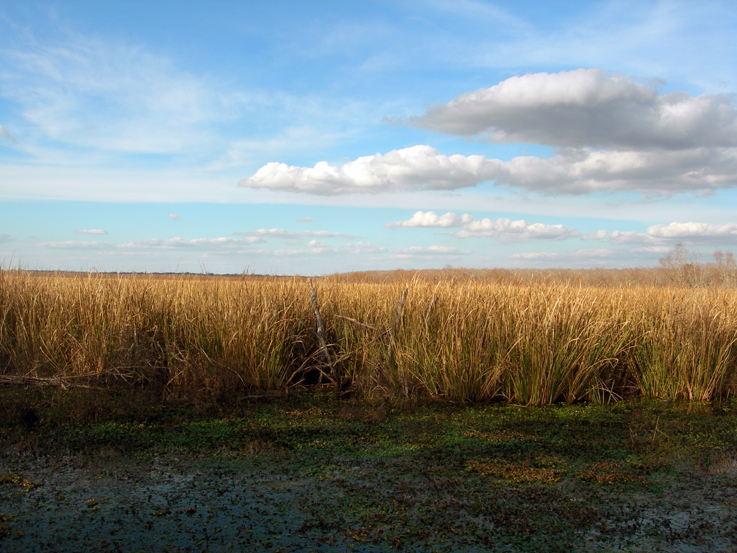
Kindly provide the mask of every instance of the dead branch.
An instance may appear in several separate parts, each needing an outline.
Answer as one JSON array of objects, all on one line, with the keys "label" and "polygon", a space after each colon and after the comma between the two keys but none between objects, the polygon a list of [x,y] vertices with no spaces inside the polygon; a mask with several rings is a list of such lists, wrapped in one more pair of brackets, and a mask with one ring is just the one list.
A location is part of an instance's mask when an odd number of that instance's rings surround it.
[{"label": "dead branch", "polygon": [[403,292],[398,304],[396,313],[395,324],[394,326],[395,332],[399,329],[401,322],[403,310],[408,293],[409,287],[407,286]]},{"label": "dead branch", "polygon": [[311,278],[308,280],[310,288],[310,297],[317,325],[317,336],[321,346],[321,349],[332,372],[334,372],[334,364],[326,343],[324,326],[322,318],[319,311],[317,300],[317,295]]},{"label": "dead branch", "polygon": [[362,326],[371,330],[377,331],[377,328],[373,326],[366,324],[352,318],[339,315],[336,315],[337,318],[343,319],[358,325]]}]

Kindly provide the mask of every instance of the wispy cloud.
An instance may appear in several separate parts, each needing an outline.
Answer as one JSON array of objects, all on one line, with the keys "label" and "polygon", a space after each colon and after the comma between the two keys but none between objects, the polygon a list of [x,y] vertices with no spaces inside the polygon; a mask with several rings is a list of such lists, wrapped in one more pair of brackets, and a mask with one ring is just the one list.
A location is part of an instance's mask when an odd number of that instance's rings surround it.
[{"label": "wispy cloud", "polygon": [[349,243],[334,247],[326,246],[318,241],[313,241],[307,249],[290,249],[260,250],[260,253],[282,257],[283,256],[301,256],[330,255],[367,255],[387,252],[385,247],[368,242],[363,242]]},{"label": "wispy cloud", "polygon": [[90,242],[78,241],[47,241],[36,243],[36,247],[42,248],[61,249],[107,249],[116,247],[108,243],[94,241]]},{"label": "wispy cloud", "polygon": [[647,246],[643,247],[638,247],[632,248],[628,251],[639,253],[648,253],[663,254],[667,253],[672,250],[672,246]]},{"label": "wispy cloud", "polygon": [[15,241],[15,238],[11,235],[4,233],[0,233],[0,243],[5,243]]},{"label": "wispy cloud", "polygon": [[194,239],[185,239],[177,237],[169,239],[139,239],[117,246],[120,248],[149,248],[162,249],[185,248],[202,248],[225,247],[240,247],[251,244],[263,242],[263,239],[256,237],[250,237],[239,239],[227,237],[222,237],[211,239],[202,238]]},{"label": "wispy cloud", "polygon": [[462,250],[458,248],[439,245],[432,245],[425,247],[421,246],[399,247],[393,248],[391,257],[399,259],[418,258],[428,259],[432,258],[465,255],[473,253],[468,250]]},{"label": "wispy cloud", "polygon": [[232,233],[235,235],[263,238],[272,238],[290,240],[295,240],[306,237],[315,238],[352,238],[353,236],[348,234],[323,231],[288,231],[284,229],[274,228],[268,229],[263,228],[253,231],[241,231]]},{"label": "wispy cloud", "polygon": [[36,243],[36,247],[60,249],[98,249],[121,250],[182,249],[202,249],[206,250],[231,249],[264,242],[262,238],[254,237],[238,238],[222,237],[211,239],[206,238],[188,239],[176,237],[169,239],[137,239],[126,243],[118,244],[94,241],[90,242],[78,241],[62,241],[56,242],[48,241]]},{"label": "wispy cloud", "polygon": [[105,235],[109,234],[104,230],[100,229],[90,229],[88,230],[79,230],[75,231],[75,234],[90,235]]},{"label": "wispy cloud", "polygon": [[181,219],[181,216],[176,214],[169,214],[169,219],[174,220]]},{"label": "wispy cloud", "polygon": [[212,92],[216,87],[202,78],[176,67],[170,59],[153,53],[142,46],[89,37],[68,30],[61,41],[31,39],[21,46],[0,51],[4,69],[0,77],[3,95],[22,106],[24,118],[44,131],[46,136],[56,141],[98,150],[149,153],[177,153],[194,146],[211,142],[208,126],[211,122],[228,117],[222,97]]},{"label": "wispy cloud", "polygon": [[547,252],[533,252],[517,253],[510,255],[510,258],[516,259],[533,260],[554,260],[583,259],[592,257],[603,258],[608,258],[617,254],[616,250],[608,249],[582,249],[576,251],[567,253]]}]

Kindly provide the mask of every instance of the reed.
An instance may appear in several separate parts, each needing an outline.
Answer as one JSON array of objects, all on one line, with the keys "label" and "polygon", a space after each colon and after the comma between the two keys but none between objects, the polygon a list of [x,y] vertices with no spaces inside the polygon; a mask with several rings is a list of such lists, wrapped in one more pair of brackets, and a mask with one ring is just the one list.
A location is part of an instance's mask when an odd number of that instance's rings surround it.
[{"label": "reed", "polygon": [[560,401],[610,401],[633,395],[700,401],[719,399],[737,391],[737,293],[733,289],[648,286],[587,287],[548,279],[532,282],[479,281],[461,276],[441,279],[413,275],[411,279],[385,282],[355,282],[340,276],[314,280],[330,354],[326,356],[317,338],[308,282],[303,279],[211,278],[90,275],[64,276],[0,270],[0,381],[20,377],[57,380],[62,385],[138,386],[160,391],[163,397],[190,397],[220,401],[237,394],[268,390],[286,390],[296,385],[322,384],[393,397],[424,395],[461,401],[503,400],[524,405],[542,405]]}]

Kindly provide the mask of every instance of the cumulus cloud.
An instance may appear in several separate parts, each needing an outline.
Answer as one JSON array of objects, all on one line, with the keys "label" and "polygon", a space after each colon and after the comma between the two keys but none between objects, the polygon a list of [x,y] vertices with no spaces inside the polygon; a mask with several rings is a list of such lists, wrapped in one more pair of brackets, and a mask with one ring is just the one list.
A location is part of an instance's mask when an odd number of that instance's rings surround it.
[{"label": "cumulus cloud", "polygon": [[486,183],[546,194],[585,194],[595,192],[635,191],[645,194],[666,194],[690,191],[710,191],[737,186],[737,111],[733,103],[733,95],[709,94],[694,96],[684,92],[661,93],[656,84],[647,84],[597,69],[581,69],[553,74],[541,73],[512,77],[492,87],[463,94],[444,104],[435,105],[423,115],[403,121],[411,125],[453,135],[478,136],[481,141],[535,143],[554,147],[551,157],[520,156],[506,161],[478,155],[444,155],[426,144],[358,158],[337,167],[323,160],[312,167],[299,167],[276,162],[265,164],[252,177],[239,181],[240,186],[322,195],[432,190],[456,190]]},{"label": "cumulus cloud", "polygon": [[239,186],[323,195],[428,190],[453,190],[491,182],[497,185],[553,194],[584,194],[599,191],[630,191],[667,193],[691,190],[711,190],[737,186],[737,148],[697,148],[685,150],[595,150],[584,148],[563,148],[549,158],[521,156],[505,161],[478,156],[444,155],[430,146],[422,145],[361,158],[338,167],[320,161],[313,169],[272,162],[262,167],[251,178],[240,181]]},{"label": "cumulus cloud", "polygon": [[392,222],[384,226],[391,227],[413,228],[422,227],[442,228],[461,227],[459,231],[446,233],[460,238],[479,237],[490,237],[504,242],[517,241],[524,241],[536,239],[561,240],[574,237],[601,239],[606,236],[606,231],[599,231],[583,236],[577,229],[567,227],[563,225],[550,225],[539,223],[528,223],[524,220],[513,221],[507,218],[500,218],[493,221],[488,218],[477,220],[470,213],[459,216],[451,211],[439,217],[434,211],[417,211],[409,220]]},{"label": "cumulus cloud", "polygon": [[305,217],[298,219],[298,222],[305,223],[311,223],[312,221],[313,220],[309,217]]},{"label": "cumulus cloud", "polygon": [[733,223],[721,225],[715,225],[704,223],[698,223],[692,222],[684,223],[674,222],[667,225],[655,225],[648,228],[645,232],[650,236],[669,239],[706,238],[737,238],[737,224]]},{"label": "cumulus cloud", "polygon": [[109,234],[104,230],[100,229],[90,229],[88,230],[79,230],[75,231],[75,234],[92,235],[105,235]]},{"label": "cumulus cloud", "polygon": [[490,237],[503,242],[525,241],[538,239],[549,240],[562,240],[582,235],[577,229],[567,227],[563,225],[550,225],[539,223],[528,223],[524,220],[513,221],[507,218],[500,218],[493,221],[488,218],[470,222],[460,230],[453,234],[459,238],[478,237]]},{"label": "cumulus cloud", "polygon": [[607,232],[606,230],[596,230],[598,231],[593,231],[581,236],[581,240],[602,240],[606,238]]},{"label": "cumulus cloud", "polygon": [[409,220],[392,222],[385,225],[387,227],[403,227],[407,228],[418,227],[429,227],[440,228],[459,227],[472,221],[474,217],[468,214],[464,214],[459,216],[452,212],[448,212],[441,216],[432,211],[425,212],[421,211],[417,211]]},{"label": "cumulus cloud", "polygon": [[260,228],[254,231],[238,232],[234,232],[233,235],[238,235],[261,238],[274,238],[290,240],[296,240],[304,237],[317,238],[337,238],[335,237],[351,238],[352,235],[340,233],[334,233],[326,231],[288,231],[284,229],[273,228],[269,229]]},{"label": "cumulus cloud", "polygon": [[414,190],[450,190],[477,185],[494,177],[501,162],[478,155],[467,156],[459,155],[446,156],[426,144],[362,157],[338,167],[323,161],[312,167],[289,166],[283,163],[271,162],[259,169],[252,177],[239,181],[240,186],[250,188],[267,188],[276,190],[324,195],[368,192],[372,193]]},{"label": "cumulus cloud", "polygon": [[546,159],[530,156],[519,156],[507,162],[500,162],[494,177],[497,185],[517,187],[536,192],[581,194],[599,191],[630,191],[667,193],[694,190],[711,190],[737,186],[737,148],[699,148],[687,150],[627,151],[576,149],[562,149],[556,155]]},{"label": "cumulus cloud", "polygon": [[673,244],[682,241],[691,243],[696,242],[725,242],[737,241],[737,224],[733,223],[720,225],[692,222],[674,222],[667,225],[660,224],[648,227],[644,233],[640,233],[633,231],[622,232],[618,231],[613,232],[608,236],[611,242],[617,244],[643,245],[631,251],[655,251],[660,252],[669,250],[668,244]]},{"label": "cumulus cloud", "polygon": [[469,136],[485,134],[494,142],[536,143],[555,146],[630,149],[687,149],[703,147],[737,147],[737,112],[732,104],[732,95],[702,95],[694,97],[684,92],[660,93],[656,85],[639,83],[621,75],[607,73],[598,69],[578,69],[554,74],[540,73],[512,77],[493,86],[460,95],[447,103],[432,106],[425,115],[409,118],[410,125],[452,135]]},{"label": "cumulus cloud", "polygon": [[176,220],[181,218],[181,216],[176,214],[169,214],[169,219]]}]

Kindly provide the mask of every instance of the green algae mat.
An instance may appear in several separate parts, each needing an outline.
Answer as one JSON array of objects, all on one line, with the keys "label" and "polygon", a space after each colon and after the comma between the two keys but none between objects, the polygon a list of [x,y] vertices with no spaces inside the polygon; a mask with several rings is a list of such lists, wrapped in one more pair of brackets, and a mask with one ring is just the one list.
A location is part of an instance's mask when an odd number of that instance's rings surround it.
[{"label": "green algae mat", "polygon": [[683,404],[634,400],[606,406],[565,405],[542,408],[414,402],[394,403],[344,399],[330,393],[303,393],[294,397],[233,404],[208,413],[188,407],[73,409],[46,392],[1,388],[0,395],[5,407],[0,416],[0,550],[5,551],[396,551],[733,551],[737,546],[737,403]]}]

